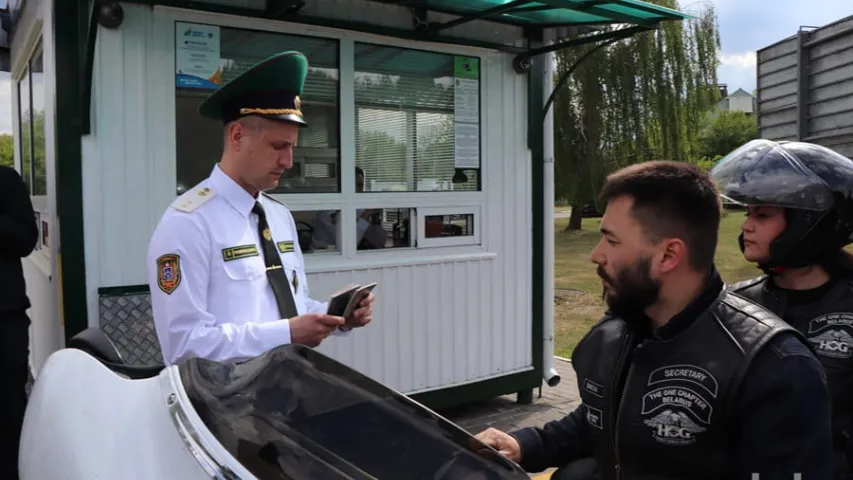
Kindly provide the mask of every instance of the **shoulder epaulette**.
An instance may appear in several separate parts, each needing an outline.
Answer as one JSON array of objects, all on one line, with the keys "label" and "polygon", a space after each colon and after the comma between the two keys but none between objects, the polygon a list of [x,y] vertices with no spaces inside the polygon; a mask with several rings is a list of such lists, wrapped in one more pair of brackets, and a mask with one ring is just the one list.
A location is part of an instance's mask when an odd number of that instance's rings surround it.
[{"label": "shoulder epaulette", "polygon": [[198,185],[177,198],[171,205],[171,207],[184,212],[191,212],[211,199],[217,194],[214,190],[207,186]]}]

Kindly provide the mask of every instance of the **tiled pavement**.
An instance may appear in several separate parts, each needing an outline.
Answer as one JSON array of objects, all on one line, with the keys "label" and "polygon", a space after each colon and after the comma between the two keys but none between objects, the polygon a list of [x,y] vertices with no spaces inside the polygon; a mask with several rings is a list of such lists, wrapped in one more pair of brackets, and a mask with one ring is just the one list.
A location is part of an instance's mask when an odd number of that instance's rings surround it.
[{"label": "tiled pavement", "polygon": [[532,404],[522,405],[517,403],[515,395],[504,396],[482,403],[450,410],[444,410],[439,413],[473,434],[477,433],[489,427],[507,431],[525,427],[542,425],[551,420],[561,418],[571,412],[580,403],[575,373],[570,362],[566,360],[555,358],[555,367],[561,378],[560,383],[554,388],[543,384],[540,398],[538,390],[534,391],[534,400]]}]

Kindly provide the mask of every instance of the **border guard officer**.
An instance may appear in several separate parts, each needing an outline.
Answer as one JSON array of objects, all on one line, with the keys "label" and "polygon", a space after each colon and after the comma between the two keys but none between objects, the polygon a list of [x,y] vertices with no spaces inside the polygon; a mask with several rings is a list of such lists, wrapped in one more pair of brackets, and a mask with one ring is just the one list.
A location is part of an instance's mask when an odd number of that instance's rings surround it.
[{"label": "border guard officer", "polygon": [[330,334],[365,326],[371,320],[373,295],[369,295],[349,319],[326,315],[327,303],[311,299],[294,219],[286,206],[263,192],[277,186],[280,176],[293,165],[293,150],[300,128],[306,125],[301,109],[301,96],[308,69],[307,59],[299,52],[287,51],[264,59],[214,92],[198,107],[201,115],[224,122],[224,147],[222,156],[209,177],[176,199],[165,211],[150,240],[147,258],[154,322],[166,364],[173,364],[194,356],[217,361],[250,359],[282,344],[295,343],[316,347]]}]

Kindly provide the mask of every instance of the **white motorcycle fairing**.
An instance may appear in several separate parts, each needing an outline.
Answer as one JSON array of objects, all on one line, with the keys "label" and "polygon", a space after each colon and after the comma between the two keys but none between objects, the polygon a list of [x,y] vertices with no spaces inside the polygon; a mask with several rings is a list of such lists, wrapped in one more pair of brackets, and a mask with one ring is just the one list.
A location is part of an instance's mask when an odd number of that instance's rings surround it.
[{"label": "white motorcycle fairing", "polygon": [[200,431],[192,427],[201,423],[189,403],[177,377],[177,367],[166,367],[157,377],[132,381],[114,373],[93,357],[80,350],[70,348],[57,351],[49,357],[39,374],[29,398],[21,441],[19,463],[21,480],[138,480],[171,479],[194,480],[228,478],[219,472],[209,453],[214,452],[218,458],[231,460],[228,468],[237,476],[229,478],[255,479],[204,429]]},{"label": "white motorcycle fairing", "polygon": [[[312,349],[298,345],[282,345],[246,362],[217,362],[196,358],[128,380],[82,350],[66,349],[53,353],[38,376],[27,408],[19,462],[22,480],[199,480],[203,479],[254,480],[331,480],[420,479],[443,480],[525,480],[529,478],[521,468],[462,429],[413,400]],[[110,367],[122,372],[118,364]]]}]

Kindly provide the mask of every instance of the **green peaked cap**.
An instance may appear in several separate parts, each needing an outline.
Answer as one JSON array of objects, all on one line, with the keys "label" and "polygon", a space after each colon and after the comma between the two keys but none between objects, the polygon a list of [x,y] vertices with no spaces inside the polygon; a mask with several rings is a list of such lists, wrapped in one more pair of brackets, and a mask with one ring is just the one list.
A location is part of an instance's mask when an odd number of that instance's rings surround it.
[{"label": "green peaked cap", "polygon": [[204,117],[220,120],[226,123],[247,115],[253,115],[275,120],[293,122],[303,126],[307,125],[302,115],[300,94],[301,96],[308,70],[308,61],[302,53],[295,51],[286,51],[271,56],[257,63],[210,94],[199,106],[199,113]]}]

